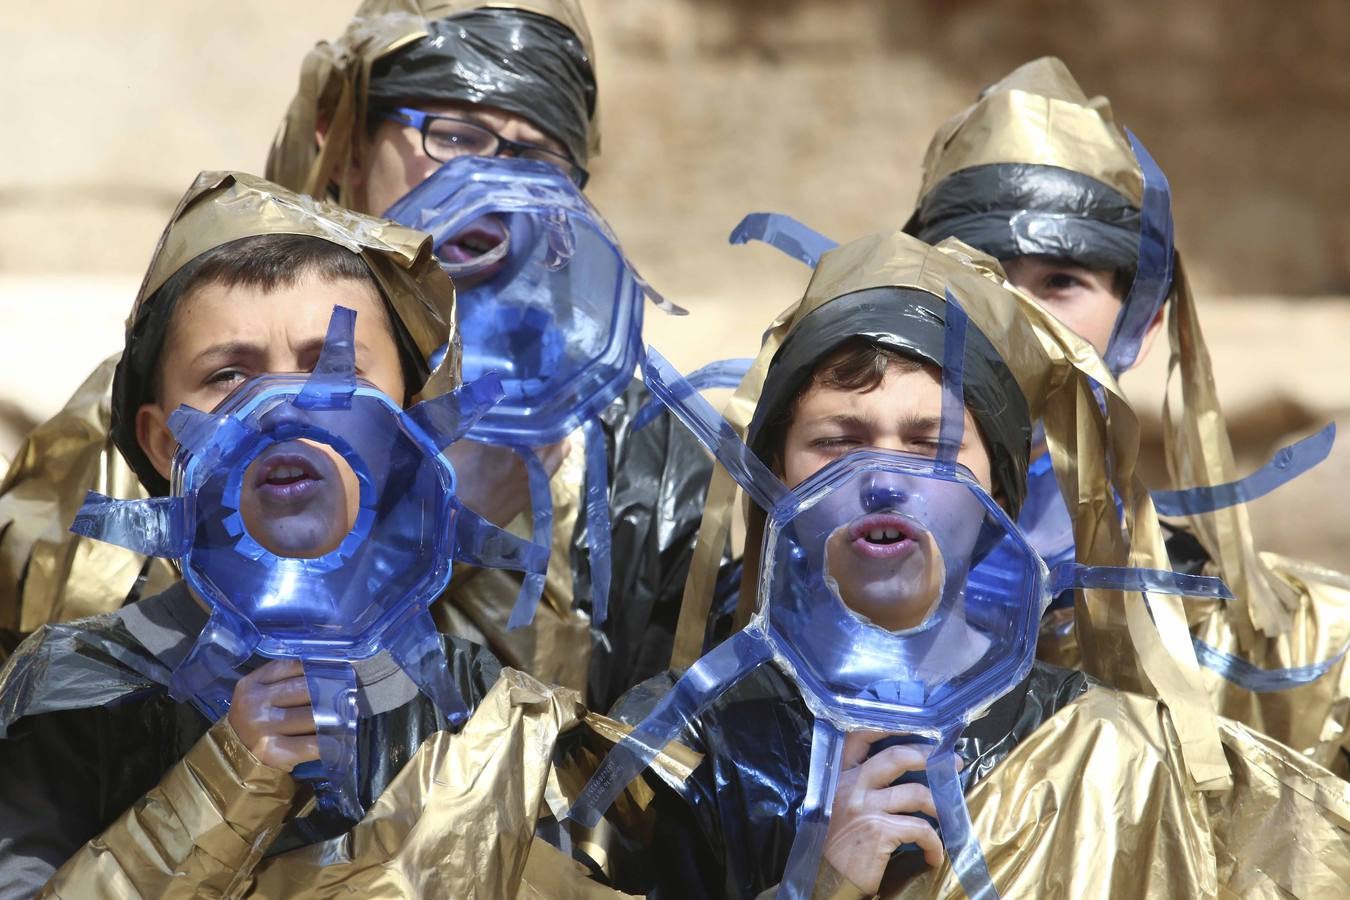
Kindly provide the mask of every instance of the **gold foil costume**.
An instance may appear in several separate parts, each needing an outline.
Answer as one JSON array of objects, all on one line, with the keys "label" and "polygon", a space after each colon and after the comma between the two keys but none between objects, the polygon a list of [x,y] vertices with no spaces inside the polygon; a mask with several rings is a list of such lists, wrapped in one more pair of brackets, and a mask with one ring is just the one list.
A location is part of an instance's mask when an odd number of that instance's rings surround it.
[{"label": "gold foil costume", "polygon": [[415,898],[600,898],[625,896],[589,880],[581,868],[533,835],[553,777],[552,759],[559,736],[582,723],[584,710],[575,692],[543,685],[520,672],[506,670],[459,733],[438,732],[426,740],[357,826],[348,833],[342,858],[333,859],[311,846],[264,858],[263,853],[281,824],[301,803],[291,776],[257,762],[225,723],[217,724],[149,794],[62,867],[40,896],[86,900],[148,898],[248,897],[299,900],[344,897]]},{"label": "gold foil costume", "polygon": [[[1260,552],[1254,542],[1248,509],[1238,506],[1188,518],[1187,524],[1210,557],[1206,572],[1222,576],[1237,598],[1237,603],[1186,602],[1190,633],[1211,646],[1264,669],[1302,667],[1333,659],[1350,643],[1350,581],[1338,572]],[[975,166],[1003,163],[1054,166],[1087,176],[1120,192],[1138,207],[1142,198],[1142,173],[1104,98],[1087,98],[1061,61],[1049,57],[1026,64],[984,92],[980,100],[939,129],[927,152],[920,201],[945,177]],[[1164,442],[1169,473],[1175,487],[1219,485],[1239,478],[1196,306],[1179,253],[1172,290],[1168,300],[1169,378],[1180,381],[1180,405],[1163,404]],[[1285,691],[1252,693],[1206,668],[1203,681],[1218,711],[1278,740],[1345,775],[1344,749],[1350,745],[1350,665],[1343,656],[1320,679]],[[1049,628],[1042,637],[1042,656],[1052,662],[1080,667],[1110,684],[1137,690],[1135,676],[1115,651],[1113,614],[1084,616],[1084,602],[1079,599],[1075,630]],[[1056,471],[1069,461],[1052,450]]]}]

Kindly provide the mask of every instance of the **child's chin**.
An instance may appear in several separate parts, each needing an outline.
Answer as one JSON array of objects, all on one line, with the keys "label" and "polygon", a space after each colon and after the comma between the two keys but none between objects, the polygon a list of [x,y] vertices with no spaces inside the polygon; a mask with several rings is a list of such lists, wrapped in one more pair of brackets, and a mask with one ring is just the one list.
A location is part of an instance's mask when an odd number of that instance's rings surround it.
[{"label": "child's chin", "polygon": [[335,535],[334,530],[318,523],[298,525],[288,522],[286,526],[268,530],[265,534],[259,537],[259,542],[270,552],[278,556],[296,558],[315,558],[330,552],[340,543],[341,535]]}]

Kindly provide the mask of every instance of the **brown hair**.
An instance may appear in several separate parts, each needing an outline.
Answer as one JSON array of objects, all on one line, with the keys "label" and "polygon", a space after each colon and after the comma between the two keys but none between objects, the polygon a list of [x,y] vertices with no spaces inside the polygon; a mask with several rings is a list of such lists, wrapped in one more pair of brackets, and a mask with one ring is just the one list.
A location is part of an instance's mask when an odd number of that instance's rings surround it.
[{"label": "brown hair", "polygon": [[923,369],[925,364],[897,350],[879,345],[859,335],[848,340],[823,357],[787,403],[773,412],[763,425],[761,443],[769,454],[764,461],[777,471],[781,469],[783,448],[788,430],[802,398],[816,386],[863,393],[878,389],[888,372],[909,373]]}]

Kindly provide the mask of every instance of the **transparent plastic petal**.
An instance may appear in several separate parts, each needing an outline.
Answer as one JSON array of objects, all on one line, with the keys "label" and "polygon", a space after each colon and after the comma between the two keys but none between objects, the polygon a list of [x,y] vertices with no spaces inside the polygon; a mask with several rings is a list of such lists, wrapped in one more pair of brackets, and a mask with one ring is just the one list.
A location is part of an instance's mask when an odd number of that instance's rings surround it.
[{"label": "transparent plastic petal", "polygon": [[733,230],[728,241],[734,245],[747,243],[752,240],[763,242],[802,262],[811,268],[815,268],[821,256],[826,252],[838,246],[837,242],[817,232],[793,218],[784,214],[760,212],[747,214]]}]

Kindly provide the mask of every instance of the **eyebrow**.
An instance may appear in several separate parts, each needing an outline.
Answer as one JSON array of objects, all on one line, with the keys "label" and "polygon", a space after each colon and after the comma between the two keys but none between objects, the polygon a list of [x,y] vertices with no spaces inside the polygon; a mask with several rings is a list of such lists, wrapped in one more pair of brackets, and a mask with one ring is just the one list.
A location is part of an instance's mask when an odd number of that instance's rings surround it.
[{"label": "eyebrow", "polygon": [[[858,427],[865,428],[873,426],[873,420],[850,413],[842,413],[822,417],[816,421],[820,424],[828,424],[849,427]],[[933,416],[913,416],[902,419],[899,423],[902,427],[909,429],[933,429],[940,428],[942,420],[941,415]]]},{"label": "eyebrow", "polygon": [[[258,356],[264,353],[265,349],[262,345],[245,341],[226,341],[209,346],[194,357],[193,364],[223,358]],[[298,356],[321,353],[326,337],[316,337],[299,345],[294,349]],[[354,343],[354,350],[360,354],[369,353],[369,347],[357,339]]]}]

